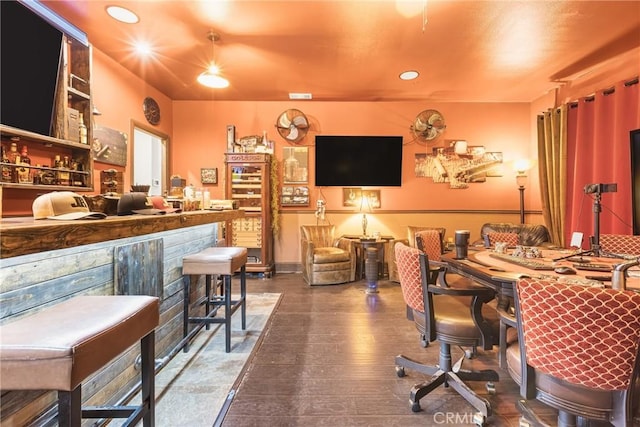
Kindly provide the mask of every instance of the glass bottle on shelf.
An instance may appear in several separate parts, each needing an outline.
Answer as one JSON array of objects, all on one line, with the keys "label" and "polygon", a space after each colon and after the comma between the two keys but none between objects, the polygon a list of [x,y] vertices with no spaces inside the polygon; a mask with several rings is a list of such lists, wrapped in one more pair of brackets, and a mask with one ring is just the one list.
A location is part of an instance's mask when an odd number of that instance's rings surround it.
[{"label": "glass bottle on shelf", "polygon": [[84,116],[82,112],[80,112],[79,115],[79,126],[78,124],[79,132],[79,142],[83,144],[87,144],[88,143],[87,138],[87,127],[84,122]]},{"label": "glass bottle on shelf", "polygon": [[15,163],[21,165],[17,169],[17,179],[18,183],[33,183],[33,179],[31,173],[31,160],[28,154],[28,150],[26,144],[22,148],[19,158],[20,160]]},{"label": "glass bottle on shelf", "polygon": [[68,156],[64,156],[64,160],[60,160],[60,156],[56,154],[55,159],[55,164],[57,169],[57,184],[63,186],[71,186],[71,178],[70,176]]},{"label": "glass bottle on shelf", "polygon": [[1,147],[1,160],[2,164],[1,171],[1,176],[0,178],[2,182],[12,182],[12,168],[9,164],[10,162],[7,153],[6,147],[3,144]]},{"label": "glass bottle on shelf", "polygon": [[14,183],[18,182],[17,177],[17,167],[15,166],[20,156],[17,149],[17,143],[13,142],[10,145],[9,153],[8,151],[7,155],[7,162],[14,166],[9,166],[11,175],[10,182]]}]

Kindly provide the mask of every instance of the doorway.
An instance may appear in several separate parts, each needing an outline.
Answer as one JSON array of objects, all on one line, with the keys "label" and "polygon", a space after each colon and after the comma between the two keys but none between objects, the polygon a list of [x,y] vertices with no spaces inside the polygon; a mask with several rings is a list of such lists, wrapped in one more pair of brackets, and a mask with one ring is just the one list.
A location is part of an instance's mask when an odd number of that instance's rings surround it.
[{"label": "doorway", "polygon": [[132,123],[132,162],[131,181],[132,185],[150,185],[148,195],[164,195],[167,190],[167,179],[168,173],[167,169],[168,147],[168,136],[142,125],[137,123]]}]

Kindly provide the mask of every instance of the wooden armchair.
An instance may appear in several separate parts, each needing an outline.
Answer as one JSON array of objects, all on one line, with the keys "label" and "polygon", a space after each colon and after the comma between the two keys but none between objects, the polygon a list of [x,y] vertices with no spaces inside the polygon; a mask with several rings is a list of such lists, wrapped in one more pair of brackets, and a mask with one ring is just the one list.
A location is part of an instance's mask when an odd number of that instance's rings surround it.
[{"label": "wooden armchair", "polygon": [[345,283],[355,281],[356,263],[356,256],[355,247],[350,239],[335,238],[335,225],[302,225],[301,230],[301,250],[303,278],[310,285],[324,285]]},{"label": "wooden armchair", "polygon": [[547,425],[527,404],[528,399],[536,399],[558,410],[558,421],[549,425],[575,426],[578,418],[610,422],[614,426],[634,426],[633,415],[640,405],[640,383],[640,294],[628,291],[565,284],[554,281],[527,278],[518,280],[516,284],[515,300],[518,329],[518,341],[507,348],[507,363],[509,372],[520,387],[522,399],[517,404],[525,420],[534,425]]}]

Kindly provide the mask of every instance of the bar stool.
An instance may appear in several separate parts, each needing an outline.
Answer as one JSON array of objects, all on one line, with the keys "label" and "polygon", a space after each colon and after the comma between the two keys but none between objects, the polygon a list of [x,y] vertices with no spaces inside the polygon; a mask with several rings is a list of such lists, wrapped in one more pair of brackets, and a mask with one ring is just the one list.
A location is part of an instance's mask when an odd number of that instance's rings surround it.
[{"label": "bar stool", "polygon": [[[151,296],[77,296],[0,327],[0,390],[48,390],[57,391],[58,425],[62,427],[80,427],[83,419],[108,418],[125,418],[124,425],[137,425],[141,420],[144,427],[155,426],[155,330],[159,324],[159,299]],[[107,365],[115,358],[129,349],[138,342],[141,356],[141,403],[133,405],[82,406],[82,382]]]},{"label": "bar stool", "polygon": [[[242,330],[246,330],[246,273],[247,249],[240,247],[211,247],[194,254],[183,257],[183,264],[182,268],[184,289],[183,336],[185,343],[183,348],[184,352],[188,352],[191,338],[204,326],[208,326],[213,323],[224,323],[225,329],[226,353],[231,352],[231,318],[237,309],[241,307],[241,316]],[[197,301],[197,305],[205,305],[205,311],[204,316],[190,316],[191,275],[205,275],[205,296]],[[240,299],[232,300],[231,289],[233,273],[240,269]],[[214,276],[222,276],[222,288],[219,296],[216,291],[219,285],[213,285]],[[219,307],[224,307],[224,317],[216,317]],[[198,324],[199,326],[189,332],[189,324]]]}]

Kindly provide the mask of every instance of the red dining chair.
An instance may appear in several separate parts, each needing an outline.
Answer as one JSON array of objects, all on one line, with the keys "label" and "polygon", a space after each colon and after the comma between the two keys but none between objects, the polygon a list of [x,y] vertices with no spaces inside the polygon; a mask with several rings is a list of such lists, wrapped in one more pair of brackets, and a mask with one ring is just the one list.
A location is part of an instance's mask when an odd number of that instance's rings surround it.
[{"label": "red dining chair", "polygon": [[547,425],[543,419],[531,409],[528,400],[535,399],[558,410],[557,426],[575,426],[578,418],[605,421],[617,426],[634,426],[633,414],[638,412],[640,401],[640,294],[630,291],[572,285],[549,280],[525,278],[516,282],[515,302],[519,340],[507,349],[507,363],[509,372],[520,387],[522,398],[517,405],[523,416],[523,422],[532,425]]}]

